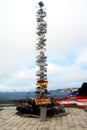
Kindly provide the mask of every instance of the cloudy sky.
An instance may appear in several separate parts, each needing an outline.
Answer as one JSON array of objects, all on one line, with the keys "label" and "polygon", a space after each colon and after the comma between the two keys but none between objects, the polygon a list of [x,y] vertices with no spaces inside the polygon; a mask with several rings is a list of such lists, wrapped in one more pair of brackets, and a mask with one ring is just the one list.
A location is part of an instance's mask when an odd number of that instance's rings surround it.
[{"label": "cloudy sky", "polygon": [[[48,88],[49,90],[61,88],[74,87],[80,87],[82,83],[87,81],[87,0],[43,0],[46,10],[47,14],[46,21],[48,25],[46,39],[47,37],[47,49],[46,53],[48,58],[47,57],[48,67],[48,79],[49,83]],[[10,91],[14,90],[21,91],[26,90],[30,91],[35,90],[36,86],[36,78],[35,74],[36,70],[36,57],[37,53],[35,49],[37,40],[36,29],[37,26],[36,19],[37,4],[40,0],[0,0],[0,91]]]}]

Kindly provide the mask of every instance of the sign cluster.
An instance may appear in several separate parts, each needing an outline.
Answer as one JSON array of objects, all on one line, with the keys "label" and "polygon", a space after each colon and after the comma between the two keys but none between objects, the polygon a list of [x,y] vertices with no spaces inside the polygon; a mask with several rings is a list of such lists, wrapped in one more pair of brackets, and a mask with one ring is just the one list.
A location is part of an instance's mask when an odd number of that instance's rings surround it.
[{"label": "sign cluster", "polygon": [[36,73],[37,79],[37,83],[35,84],[39,87],[36,88],[40,91],[45,91],[45,88],[46,90],[48,84],[47,77],[47,65],[46,61],[47,57],[45,54],[46,48],[46,40],[45,35],[47,32],[47,24],[45,20],[43,19],[46,17],[46,13],[43,8],[44,4],[41,2],[39,2],[39,8],[37,12],[36,18],[37,22],[37,32],[36,32],[38,36],[37,40],[39,41],[36,43],[36,49],[38,53],[37,57],[36,58],[36,62],[38,67],[38,71]]}]

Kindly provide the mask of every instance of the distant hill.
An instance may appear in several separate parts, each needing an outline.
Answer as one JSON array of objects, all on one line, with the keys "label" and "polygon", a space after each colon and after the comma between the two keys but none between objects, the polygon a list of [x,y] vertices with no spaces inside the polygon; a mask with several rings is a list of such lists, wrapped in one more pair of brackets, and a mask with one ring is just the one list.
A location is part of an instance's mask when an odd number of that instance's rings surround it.
[{"label": "distant hill", "polygon": [[65,88],[63,89],[51,90],[49,91],[52,92],[73,92],[78,90],[78,88]]}]

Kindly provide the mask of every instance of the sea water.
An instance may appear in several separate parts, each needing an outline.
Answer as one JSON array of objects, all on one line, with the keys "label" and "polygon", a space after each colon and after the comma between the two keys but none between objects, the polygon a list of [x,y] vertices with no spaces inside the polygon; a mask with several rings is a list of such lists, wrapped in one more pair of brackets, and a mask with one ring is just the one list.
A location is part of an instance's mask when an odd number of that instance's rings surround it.
[{"label": "sea water", "polygon": [[[18,100],[27,98],[31,97],[35,97],[36,96],[35,92],[0,92],[0,100]],[[70,92],[48,92],[50,93],[46,94],[46,96],[51,97],[56,97],[63,98],[67,96]]]}]

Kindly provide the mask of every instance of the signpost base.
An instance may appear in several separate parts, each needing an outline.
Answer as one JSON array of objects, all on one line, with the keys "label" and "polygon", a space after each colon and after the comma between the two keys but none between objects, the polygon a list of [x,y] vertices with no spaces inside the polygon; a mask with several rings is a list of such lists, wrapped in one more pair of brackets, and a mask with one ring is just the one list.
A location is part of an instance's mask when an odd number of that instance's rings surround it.
[{"label": "signpost base", "polygon": [[40,106],[40,120],[42,121],[46,121],[46,106]]},{"label": "signpost base", "polygon": [[42,97],[44,98],[36,98],[35,103],[36,105],[40,106],[40,117],[41,121],[46,121],[46,116],[47,112],[46,114],[47,111],[46,106],[50,104],[51,104],[51,102],[50,98],[46,97]]}]

